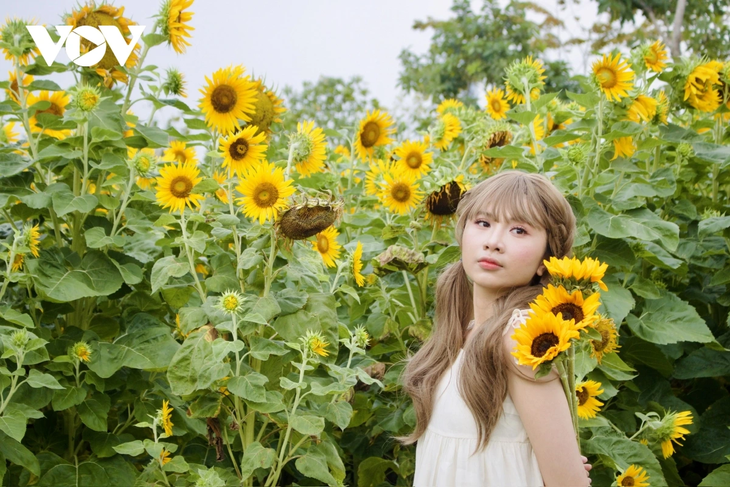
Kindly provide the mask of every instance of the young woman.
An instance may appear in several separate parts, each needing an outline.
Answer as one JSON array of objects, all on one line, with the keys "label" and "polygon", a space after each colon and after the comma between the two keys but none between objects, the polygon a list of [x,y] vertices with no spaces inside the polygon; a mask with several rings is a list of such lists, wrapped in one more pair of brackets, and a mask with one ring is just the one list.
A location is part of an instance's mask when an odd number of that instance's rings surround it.
[{"label": "young woman", "polygon": [[408,359],[402,378],[404,389],[412,398],[417,418],[416,430],[410,435],[395,438],[405,445],[417,442],[414,487],[494,486],[499,487],[580,487],[590,485],[587,460],[579,455],[567,402],[556,370],[537,380],[531,367],[518,365],[510,353],[516,344],[510,335],[527,319],[530,304],[550,281],[543,259],[571,257],[576,225],[570,204],[545,176],[506,170],[487,179],[464,194],[456,212],[455,238],[461,248],[461,260],[446,268],[437,280],[435,318],[432,334],[415,355]]}]

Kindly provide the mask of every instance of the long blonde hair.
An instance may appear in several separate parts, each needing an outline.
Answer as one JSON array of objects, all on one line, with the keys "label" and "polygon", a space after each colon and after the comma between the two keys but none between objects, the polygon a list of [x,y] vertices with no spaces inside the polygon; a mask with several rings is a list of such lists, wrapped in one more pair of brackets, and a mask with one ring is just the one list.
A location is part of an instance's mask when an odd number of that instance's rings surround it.
[{"label": "long blonde hair", "polygon": [[[516,220],[546,230],[547,242],[545,258],[571,256],[576,227],[576,221],[569,203],[556,187],[543,175],[510,170],[497,174],[483,181],[464,194],[456,210],[455,238],[460,247],[465,223],[473,220],[478,212],[489,206],[498,221]],[[413,444],[423,435],[431,417],[437,384],[442,375],[455,360],[464,343],[468,325],[473,316],[473,302],[472,285],[465,272],[462,262],[458,261],[446,267],[437,280],[434,324],[431,335],[414,355],[408,358],[400,379],[404,390],[412,398],[417,420],[415,429],[410,435],[393,438],[405,445]],[[459,390],[476,421],[478,432],[477,448],[473,454],[485,447],[501,413],[507,390],[506,359],[502,343],[503,329],[515,308],[529,308],[528,303],[536,298],[550,281],[550,275],[545,271],[542,277],[536,274],[528,285],[508,289],[494,302],[491,317],[475,330],[473,339],[465,346]]]}]

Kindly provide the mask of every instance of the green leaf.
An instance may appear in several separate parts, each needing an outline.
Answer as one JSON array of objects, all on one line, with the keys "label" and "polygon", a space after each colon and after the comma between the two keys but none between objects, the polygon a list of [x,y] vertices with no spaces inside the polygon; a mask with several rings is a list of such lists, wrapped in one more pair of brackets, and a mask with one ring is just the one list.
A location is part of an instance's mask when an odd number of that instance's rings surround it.
[{"label": "green leaf", "polygon": [[295,462],[296,468],[305,476],[324,482],[329,486],[334,487],[340,485],[334,477],[329,472],[327,464],[327,459],[323,453],[316,451],[308,451],[307,453],[299,457]]},{"label": "green leaf", "polygon": [[35,325],[32,319],[29,315],[25,313],[21,313],[8,307],[0,307],[0,318],[1,318],[11,323],[29,328],[34,328]]},{"label": "green leaf", "polygon": [[167,376],[173,394],[186,395],[198,390],[207,388],[215,381],[221,379],[230,373],[230,367],[228,363],[216,362],[211,344],[206,339],[206,330],[190,335],[173,357],[168,367]]},{"label": "green leaf", "polygon": [[252,475],[255,470],[259,468],[267,469],[272,467],[276,458],[276,451],[273,449],[263,447],[257,440],[248,446],[241,461],[241,475],[243,480],[245,480]]},{"label": "green leaf", "polygon": [[399,469],[395,462],[378,457],[369,457],[362,461],[358,467],[358,487],[376,487],[380,484],[385,481],[385,477],[387,470],[391,469],[398,473]]},{"label": "green leaf", "polygon": [[725,396],[712,404],[702,413],[699,423],[702,427],[696,434],[688,435],[681,452],[688,457],[699,462],[710,464],[718,464],[727,462],[726,456],[730,454],[730,396]]},{"label": "green leaf", "polygon": [[271,340],[253,335],[249,338],[251,349],[251,356],[259,360],[265,361],[269,359],[270,355],[275,355],[279,356],[284,355],[290,351],[282,342]]},{"label": "green leaf", "polygon": [[133,128],[133,131],[139,134],[148,142],[148,146],[152,148],[166,147],[168,146],[169,136],[165,131],[153,126],[146,126],[139,124]]},{"label": "green leaf", "polygon": [[135,484],[136,472],[132,465],[126,462],[120,457],[90,460],[78,464],[78,465],[65,463],[54,466],[45,473],[37,484],[37,487],[89,487],[93,486],[116,487],[128,487]]},{"label": "green leaf", "polygon": [[106,235],[105,230],[101,227],[95,227],[87,230],[85,234],[87,245],[87,247],[96,249],[105,247],[109,245],[114,245],[118,247],[123,247],[125,240],[123,236],[117,236],[113,238]]},{"label": "green leaf", "polygon": [[604,462],[611,462],[606,466],[615,470],[624,470],[633,464],[639,465],[647,470],[652,487],[666,487],[667,483],[664,478],[661,467],[657,459],[647,446],[631,440],[607,428],[597,428],[592,438],[583,442],[583,453],[595,454],[600,455]]},{"label": "green leaf", "polygon": [[612,124],[611,131],[603,136],[608,142],[617,138],[632,136],[637,134],[642,131],[643,126],[638,123],[630,121],[623,121]]},{"label": "green leaf", "polygon": [[88,427],[96,431],[103,432],[107,432],[107,417],[111,404],[110,396],[98,393],[87,399],[77,407],[77,412],[83,423]]},{"label": "green leaf", "polygon": [[307,435],[313,435],[318,436],[324,429],[324,419],[318,416],[307,414],[296,414],[290,421],[292,428],[301,433]]},{"label": "green leaf", "polygon": [[353,414],[353,408],[346,400],[333,403],[327,403],[324,415],[325,419],[330,421],[339,427],[343,432],[348,426]]},{"label": "green leaf", "polygon": [[23,156],[13,153],[0,153],[0,173],[5,177],[9,177],[22,172],[33,164],[33,160],[27,159]]},{"label": "green leaf", "polygon": [[162,35],[163,34],[150,33],[142,36],[142,40],[145,44],[145,45],[149,47],[153,47],[162,43],[168,40],[168,36]]},{"label": "green leaf", "polygon": [[83,387],[74,386],[54,392],[52,403],[53,411],[62,411],[82,403],[86,399],[87,392]]},{"label": "green leaf", "polygon": [[190,270],[189,264],[186,260],[172,256],[168,256],[157,260],[153,266],[150,280],[153,293],[163,286],[166,285],[170,277],[181,277],[187,274]]},{"label": "green leaf", "polygon": [[707,236],[713,234],[718,233],[727,228],[730,227],[730,216],[724,216],[722,217],[711,217],[699,222],[697,230],[698,230],[698,237],[702,239]]},{"label": "green leaf", "polygon": [[727,487],[730,483],[730,465],[726,464],[722,465],[715,469],[702,480],[698,487]]},{"label": "green leaf", "polygon": [[10,437],[18,441],[22,441],[26,431],[27,418],[18,408],[17,404],[10,404],[5,409],[3,413],[0,417],[0,431],[6,434]]},{"label": "green leaf", "polygon": [[270,380],[264,375],[256,372],[252,372],[242,376],[232,377],[227,384],[228,390],[232,393],[244,399],[256,402],[266,402],[266,392],[264,385]]},{"label": "green leaf", "polygon": [[64,390],[65,389],[51,374],[43,373],[36,369],[31,369],[27,378],[26,382],[30,387],[37,388],[44,388]]},{"label": "green leaf", "polygon": [[135,440],[129,442],[123,443],[117,446],[114,446],[113,449],[118,453],[126,455],[135,456],[140,455],[144,452],[144,448],[143,444],[141,440]]},{"label": "green leaf", "polygon": [[657,344],[667,344],[685,341],[707,343],[714,341],[714,337],[704,321],[690,304],[671,293],[664,291],[661,299],[647,299],[640,316],[628,315],[626,319],[628,325],[635,334],[645,340]]},{"label": "green leaf", "polygon": [[31,451],[16,440],[6,435],[0,430],[0,454],[4,455],[7,460],[17,465],[19,465],[27,469],[36,476],[41,476],[40,465],[37,458]]},{"label": "green leaf", "polygon": [[592,108],[597,105],[599,99],[598,95],[591,93],[583,94],[573,93],[569,91],[566,91],[566,96],[570,99],[574,101],[585,108]]},{"label": "green leaf", "polygon": [[188,472],[190,468],[182,455],[177,455],[172,457],[170,461],[163,466],[163,471],[167,472],[182,473]]},{"label": "green leaf", "polygon": [[507,116],[512,119],[523,125],[528,125],[536,119],[537,113],[536,111],[517,111],[514,107],[506,112]]},{"label": "green leaf", "polygon": [[[730,352],[714,350],[708,347],[704,347],[690,353],[690,354],[677,362],[675,367],[673,376],[678,379],[690,379],[704,377],[718,377],[730,375]],[[727,333],[717,341],[727,347],[730,343],[730,333]]]},{"label": "green leaf", "polygon": [[56,212],[58,216],[63,216],[74,211],[77,211],[81,213],[89,213],[96,208],[98,201],[95,195],[87,194],[80,196],[75,196],[70,192],[54,192],[52,198],[53,208]]}]

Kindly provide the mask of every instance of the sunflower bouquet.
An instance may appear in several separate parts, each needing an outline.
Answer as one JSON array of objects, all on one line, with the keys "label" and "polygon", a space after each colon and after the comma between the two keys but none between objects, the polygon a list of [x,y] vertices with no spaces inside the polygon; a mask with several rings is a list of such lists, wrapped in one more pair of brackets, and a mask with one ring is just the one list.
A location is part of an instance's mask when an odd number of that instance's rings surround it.
[{"label": "sunflower bouquet", "polygon": [[[615,329],[609,321],[596,312],[600,306],[600,290],[609,290],[602,280],[608,265],[591,258],[580,260],[573,258],[558,259],[552,256],[549,261],[543,261],[553,281],[530,305],[531,314],[512,336],[517,343],[512,354],[520,365],[528,365],[537,370],[535,377],[539,378],[548,374],[554,366],[559,373],[570,408],[573,424],[578,442],[578,417],[585,418],[594,417],[602,403],[595,398],[603,392],[599,382],[588,380],[576,385],[575,360],[576,348],[580,342],[588,342],[593,350],[592,355],[600,361],[602,354],[615,349]],[[606,331],[599,331],[599,324],[604,327]]]}]

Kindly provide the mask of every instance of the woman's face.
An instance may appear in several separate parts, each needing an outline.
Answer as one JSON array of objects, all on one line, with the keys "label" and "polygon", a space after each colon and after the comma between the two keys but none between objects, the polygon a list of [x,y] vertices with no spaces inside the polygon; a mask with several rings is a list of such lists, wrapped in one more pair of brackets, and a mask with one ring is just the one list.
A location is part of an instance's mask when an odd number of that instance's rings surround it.
[{"label": "woman's face", "polygon": [[[471,219],[466,221],[462,237],[462,264],[467,275],[473,281],[475,295],[500,296],[507,288],[529,284],[536,273],[541,275],[546,271],[542,261],[544,259],[547,245],[547,235],[544,229],[531,226],[523,222],[513,221],[497,221],[491,214],[482,212]],[[497,265],[490,265],[479,260],[490,259],[497,261]]]}]

